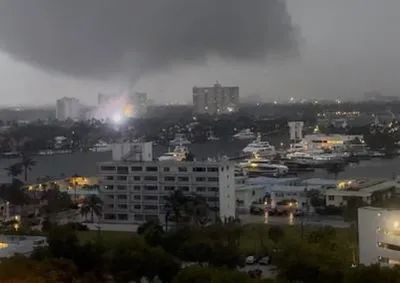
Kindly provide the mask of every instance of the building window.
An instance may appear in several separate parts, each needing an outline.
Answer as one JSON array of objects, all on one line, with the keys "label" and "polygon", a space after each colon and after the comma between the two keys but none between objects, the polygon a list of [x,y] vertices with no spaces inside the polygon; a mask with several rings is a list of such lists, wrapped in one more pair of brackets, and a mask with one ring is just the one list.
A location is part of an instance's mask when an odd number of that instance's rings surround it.
[{"label": "building window", "polygon": [[128,214],[118,214],[118,220],[120,220],[124,221],[128,220]]},{"label": "building window", "polygon": [[175,187],[173,186],[165,186],[164,189],[164,191],[171,191],[175,190]]},{"label": "building window", "polygon": [[105,180],[114,180],[114,176],[107,176],[106,175]]},{"label": "building window", "polygon": [[158,215],[145,215],[145,220],[148,221],[157,221],[159,220]]},{"label": "building window", "polygon": [[179,187],[179,191],[180,190],[184,192],[188,192],[189,191],[189,187],[185,186],[181,186],[183,187]]},{"label": "building window", "polygon": [[206,177],[196,177],[196,182],[205,182],[206,181]]},{"label": "building window", "polygon": [[207,172],[218,172],[218,167],[208,167],[207,170]]},{"label": "building window", "polygon": [[211,202],[215,202],[219,201],[219,198],[217,197],[208,197],[207,200]]},{"label": "building window", "polygon": [[133,180],[136,181],[141,181],[141,177],[139,176],[133,176]]},{"label": "building window", "polygon": [[178,177],[178,181],[181,182],[188,182],[189,181],[189,177]]},{"label": "building window", "polygon": [[127,209],[128,208],[127,204],[118,204],[117,207],[119,209]]},{"label": "building window", "polygon": [[134,195],[133,198],[135,200],[141,200],[141,195]]},{"label": "building window", "polygon": [[194,167],[193,170],[193,172],[205,172],[206,170],[206,168],[204,167]]},{"label": "building window", "polygon": [[117,169],[117,173],[120,174],[129,174],[129,170],[127,166],[118,166]]},{"label": "building window", "polygon": [[114,195],[106,195],[106,196],[109,200],[113,200],[114,199]]},{"label": "building window", "polygon": [[117,195],[117,199],[122,200],[127,200],[127,195]]},{"label": "building window", "polygon": [[114,207],[114,205],[112,204],[108,204],[107,207],[109,209],[113,209]]},{"label": "building window", "polygon": [[105,185],[104,188],[106,190],[113,190],[114,188],[114,186],[112,185]]},{"label": "building window", "polygon": [[144,181],[157,181],[158,180],[157,176],[144,176]]},{"label": "building window", "polygon": [[138,171],[142,171],[143,170],[142,166],[132,166],[131,169],[131,171],[138,172]]},{"label": "building window", "polygon": [[156,205],[144,205],[144,210],[157,210],[158,208],[158,206]]},{"label": "building window", "polygon": [[118,185],[117,188],[117,190],[126,190],[127,188],[127,186],[123,185]]},{"label": "building window", "polygon": [[219,188],[217,187],[209,187],[208,190],[208,192],[219,192]]},{"label": "building window", "polygon": [[187,170],[188,172],[187,167],[179,167],[178,170],[180,172],[187,172]]},{"label": "building window", "polygon": [[196,190],[196,192],[205,192],[206,190],[206,188],[204,187],[197,187]]},{"label": "building window", "polygon": [[144,218],[142,214],[135,214],[134,216],[134,220],[137,221],[143,221]]},{"label": "building window", "polygon": [[329,194],[328,199],[330,201],[332,201],[336,198],[334,196],[330,195]]},{"label": "building window", "polygon": [[209,177],[208,180],[210,182],[218,182],[219,180],[219,178],[217,177]]},{"label": "building window", "polygon": [[100,169],[102,171],[115,171],[116,167],[115,169],[115,166],[101,166]]},{"label": "building window", "polygon": [[150,185],[146,186],[145,185],[145,190],[150,191],[155,191],[159,188],[157,186],[153,186]]},{"label": "building window", "polygon": [[164,169],[164,172],[170,172],[170,168],[168,167],[164,167],[163,171]]},{"label": "building window", "polygon": [[133,209],[136,210],[141,210],[141,205],[139,204],[135,204],[134,206],[133,204]]},{"label": "building window", "polygon": [[115,220],[116,219],[116,215],[114,214],[105,213],[104,215],[104,219],[107,220]]},{"label": "building window", "polygon": [[169,182],[174,182],[175,181],[175,177],[170,176],[166,176],[165,178],[164,176],[164,181]]},{"label": "building window", "polygon": [[149,172],[158,172],[158,168],[155,166],[148,166],[150,167],[146,167],[146,171]]},{"label": "building window", "polygon": [[120,181],[127,181],[127,176],[117,176],[117,180]]},{"label": "building window", "polygon": [[144,200],[158,200],[158,196],[144,196],[144,198],[143,196]]}]

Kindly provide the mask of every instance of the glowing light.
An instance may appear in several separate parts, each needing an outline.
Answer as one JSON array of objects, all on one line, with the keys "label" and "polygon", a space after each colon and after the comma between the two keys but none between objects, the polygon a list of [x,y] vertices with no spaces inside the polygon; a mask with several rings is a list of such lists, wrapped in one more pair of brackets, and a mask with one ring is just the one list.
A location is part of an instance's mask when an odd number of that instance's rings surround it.
[{"label": "glowing light", "polygon": [[233,112],[235,110],[231,107],[227,107],[228,112]]},{"label": "glowing light", "polygon": [[117,124],[121,123],[122,119],[122,117],[120,113],[115,113],[117,114],[114,114],[113,118],[113,122]]},{"label": "glowing light", "polygon": [[395,221],[393,225],[395,229],[396,227],[396,229],[399,228],[400,224],[398,221],[397,221]]}]

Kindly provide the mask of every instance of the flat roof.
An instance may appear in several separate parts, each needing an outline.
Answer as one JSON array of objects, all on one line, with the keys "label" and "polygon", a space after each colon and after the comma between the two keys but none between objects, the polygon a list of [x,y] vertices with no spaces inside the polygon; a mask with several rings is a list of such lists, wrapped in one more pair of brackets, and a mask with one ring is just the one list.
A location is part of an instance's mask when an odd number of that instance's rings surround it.
[{"label": "flat roof", "polygon": [[389,189],[396,186],[397,183],[394,181],[369,181],[361,184],[361,187],[358,189],[328,189],[326,192],[327,195],[356,196],[370,196],[372,193]]},{"label": "flat roof", "polygon": [[46,237],[40,236],[32,236],[10,235],[0,235],[0,258],[6,258],[14,256],[16,254],[27,254],[33,251],[36,246],[39,246],[35,243],[38,241],[44,241],[46,244]]}]

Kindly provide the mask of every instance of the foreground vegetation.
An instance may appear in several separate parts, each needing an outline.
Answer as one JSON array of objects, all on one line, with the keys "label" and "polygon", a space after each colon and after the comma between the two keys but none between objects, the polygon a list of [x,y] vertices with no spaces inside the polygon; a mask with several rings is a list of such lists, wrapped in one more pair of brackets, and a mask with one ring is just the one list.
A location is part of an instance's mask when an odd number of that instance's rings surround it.
[{"label": "foreground vegetation", "polygon": [[[148,222],[139,227],[138,233],[97,231],[77,231],[77,225],[51,226],[48,233],[48,247],[43,247],[34,251],[30,258],[19,257],[3,260],[0,264],[0,282],[123,282],[137,282],[144,277],[151,281],[157,278],[163,282],[196,282],[203,283],[236,282],[240,283],[277,282],[281,283],[292,282],[364,282],[400,282],[400,270],[382,268],[378,266],[365,267],[361,266],[355,267],[356,243],[354,231],[350,229],[336,229],[329,227],[305,227],[303,233],[299,227],[284,227],[265,225],[248,225],[242,226],[236,223],[218,224],[202,227],[180,225],[166,233],[158,223]],[[244,265],[244,260],[247,255],[270,256],[272,265],[276,268],[276,278],[260,279],[258,274],[239,272],[237,268]],[[198,263],[189,267],[181,268],[187,262]]]}]

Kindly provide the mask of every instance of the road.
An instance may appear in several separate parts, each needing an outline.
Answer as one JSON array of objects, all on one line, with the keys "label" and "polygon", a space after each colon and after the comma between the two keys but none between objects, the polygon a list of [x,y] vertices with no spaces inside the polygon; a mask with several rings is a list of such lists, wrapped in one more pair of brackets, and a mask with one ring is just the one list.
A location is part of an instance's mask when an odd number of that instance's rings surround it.
[{"label": "road", "polygon": [[344,228],[351,227],[349,223],[344,221],[341,217],[331,216],[317,216],[319,215],[313,216],[302,217],[290,216],[267,216],[269,215],[264,216],[252,215],[246,214],[248,215],[240,215],[241,223],[245,224],[256,223],[260,223],[280,225],[300,225],[303,219],[303,225],[324,226],[331,226],[337,228]]}]

